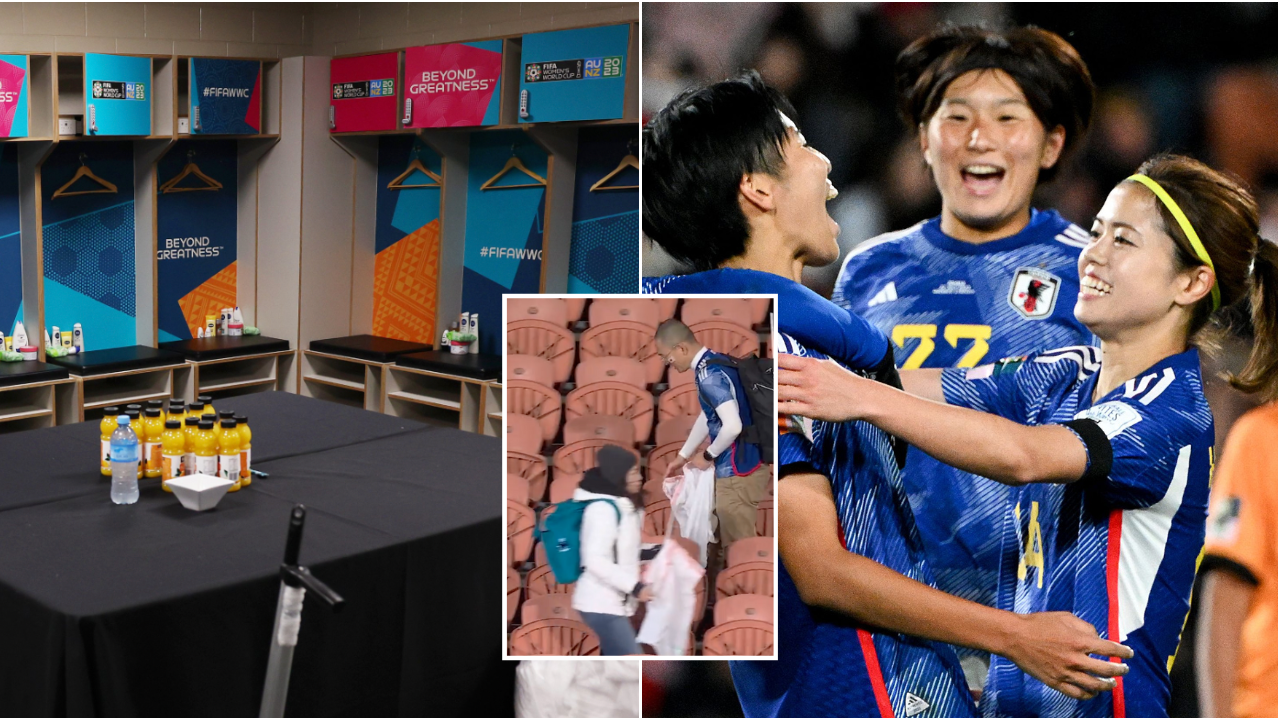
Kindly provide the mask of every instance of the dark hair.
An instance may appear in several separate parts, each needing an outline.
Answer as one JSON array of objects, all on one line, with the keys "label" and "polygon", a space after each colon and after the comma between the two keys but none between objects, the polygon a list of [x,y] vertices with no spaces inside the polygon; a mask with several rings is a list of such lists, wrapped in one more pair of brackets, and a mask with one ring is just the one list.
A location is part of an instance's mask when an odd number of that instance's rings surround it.
[{"label": "dark hair", "polygon": [[750,71],[737,78],[682,93],[656,114],[644,129],[642,157],[643,195],[642,227],[644,234],[663,248],[674,259],[699,271],[714,269],[745,252],[750,228],[737,199],[742,176],[758,172],[779,176],[783,167],[782,149],[787,132],[779,113],[795,118],[793,107],[780,93],[766,85],[755,71]]},{"label": "dark hair", "polygon": [[993,30],[977,26],[947,24],[912,43],[898,55],[894,72],[900,112],[912,130],[929,121],[942,102],[946,89],[957,78],[969,71],[999,69],[1012,77],[1023,92],[1030,107],[1048,132],[1059,125],[1065,129],[1065,137],[1061,158],[1051,167],[1039,171],[1040,182],[1050,181],[1089,128],[1095,97],[1095,88],[1088,69],[1075,48],[1055,33],[1037,27],[1014,27],[1003,30]]},{"label": "dark hair", "polygon": [[[1211,296],[1205,296],[1196,304],[1190,326],[1191,341],[1195,344],[1212,344],[1217,335],[1226,329],[1224,320],[1235,303],[1248,302],[1254,335],[1250,356],[1241,372],[1229,376],[1231,385],[1247,393],[1259,393],[1265,401],[1278,398],[1278,245],[1259,236],[1259,208],[1251,194],[1239,181],[1192,158],[1171,154],[1160,154],[1144,162],[1137,171],[1156,181],[1179,206],[1194,229],[1213,263],[1221,300],[1220,310],[1213,311]],[[1156,201],[1163,228],[1176,244],[1177,265],[1182,270],[1204,265],[1175,219],[1163,202]]]}]

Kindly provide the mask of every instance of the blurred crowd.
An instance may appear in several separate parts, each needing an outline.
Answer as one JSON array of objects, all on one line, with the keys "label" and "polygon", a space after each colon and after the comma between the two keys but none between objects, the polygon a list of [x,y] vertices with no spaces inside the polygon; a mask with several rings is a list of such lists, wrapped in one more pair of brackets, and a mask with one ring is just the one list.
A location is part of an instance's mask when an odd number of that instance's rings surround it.
[{"label": "blurred crowd", "polygon": [[[1099,92],[1090,132],[1055,180],[1041,186],[1034,206],[1052,207],[1086,229],[1109,189],[1155,152],[1171,150],[1192,155],[1241,178],[1260,202],[1262,237],[1278,237],[1278,88],[1278,4],[892,3],[760,3],[716,4],[648,2],[643,5],[643,112],[645,121],[683,90],[734,75],[741,68],[754,68],[793,102],[799,125],[810,144],[832,159],[831,180],[840,191],[830,211],[843,230],[839,239],[843,255],[864,240],[939,214],[941,200],[923,163],[916,132],[905,127],[897,111],[893,74],[895,56],[909,43],[942,22],[1035,25],[1056,32],[1073,44],[1089,67]],[[644,664],[644,716],[740,716],[725,664]],[[1173,716],[1198,718],[1198,702],[1193,678],[1195,614],[1191,613],[1173,672]],[[1217,380],[1205,387],[1215,416],[1218,452],[1232,424],[1255,403]],[[1204,363],[1204,377],[1240,367],[1247,341],[1245,330]],[[644,276],[670,273],[680,269],[654,245],[644,243]],[[842,260],[823,269],[805,269],[805,284],[829,297]]]}]

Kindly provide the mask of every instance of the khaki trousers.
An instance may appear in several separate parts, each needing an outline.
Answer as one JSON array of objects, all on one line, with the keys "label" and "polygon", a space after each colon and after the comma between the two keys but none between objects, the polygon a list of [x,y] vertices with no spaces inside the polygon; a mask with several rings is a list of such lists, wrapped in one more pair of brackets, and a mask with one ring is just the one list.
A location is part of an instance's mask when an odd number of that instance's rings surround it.
[{"label": "khaki trousers", "polygon": [[747,475],[715,479],[716,493],[716,510],[718,521],[721,551],[726,555],[726,548],[736,540],[755,536],[757,508],[759,501],[767,497],[771,474],[769,465],[761,464],[756,470]]}]

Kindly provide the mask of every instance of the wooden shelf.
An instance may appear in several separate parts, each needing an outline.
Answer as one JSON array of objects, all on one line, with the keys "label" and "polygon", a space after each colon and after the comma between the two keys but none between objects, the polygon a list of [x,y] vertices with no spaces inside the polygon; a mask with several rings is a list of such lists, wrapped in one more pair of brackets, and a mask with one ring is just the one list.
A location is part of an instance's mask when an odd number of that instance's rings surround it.
[{"label": "wooden shelf", "polygon": [[461,411],[461,402],[441,398],[433,397],[401,391],[388,393],[388,398],[392,398],[404,400],[435,407],[455,411]]},{"label": "wooden shelf", "polygon": [[50,407],[40,406],[32,404],[17,404],[0,408],[0,422],[5,422],[41,416],[49,416],[53,414],[53,409]]},{"label": "wooden shelf", "polygon": [[213,384],[203,384],[198,387],[198,392],[201,393],[221,391],[275,383],[277,381],[275,377],[268,378],[236,381]]},{"label": "wooden shelf", "polygon": [[365,392],[365,385],[351,381],[316,375],[303,375],[303,380],[306,381],[337,387],[360,392]]},{"label": "wooden shelf", "polygon": [[127,394],[123,392],[104,400],[97,400],[90,402],[86,401],[83,405],[84,410],[89,410],[114,405],[120,405],[132,403],[143,403],[150,400],[159,399],[172,396],[170,391],[162,391],[143,394]]}]

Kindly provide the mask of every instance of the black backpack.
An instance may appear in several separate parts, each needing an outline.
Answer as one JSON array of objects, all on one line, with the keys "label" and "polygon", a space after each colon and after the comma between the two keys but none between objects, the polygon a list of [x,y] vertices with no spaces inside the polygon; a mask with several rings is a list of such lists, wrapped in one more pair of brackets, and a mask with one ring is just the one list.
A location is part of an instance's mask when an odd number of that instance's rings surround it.
[{"label": "black backpack", "polygon": [[739,359],[726,356],[709,358],[710,363],[731,367],[737,371],[740,382],[746,393],[751,415],[752,425],[744,427],[739,439],[759,445],[763,463],[774,464],[774,442],[775,430],[774,417],[775,395],[775,361],[750,354],[750,356]]}]

